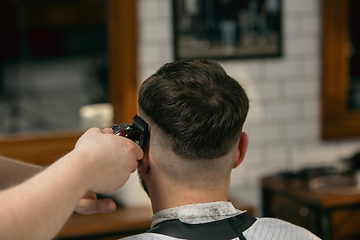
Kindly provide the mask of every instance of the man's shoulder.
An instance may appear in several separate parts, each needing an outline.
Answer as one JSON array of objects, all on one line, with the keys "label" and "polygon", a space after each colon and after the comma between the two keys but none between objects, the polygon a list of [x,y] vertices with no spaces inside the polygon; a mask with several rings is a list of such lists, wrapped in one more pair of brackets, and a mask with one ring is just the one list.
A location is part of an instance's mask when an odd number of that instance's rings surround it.
[{"label": "man's shoulder", "polygon": [[320,238],[306,229],[285,221],[279,219],[273,218],[258,218],[258,220],[248,229],[244,232],[244,236],[248,239],[269,239],[269,237],[275,237],[278,239],[282,239],[286,240],[287,239],[292,240],[290,239],[309,240],[320,240]]},{"label": "man's shoulder", "polygon": [[180,238],[176,238],[160,234],[154,233],[141,233],[143,234],[139,234],[131,236],[124,238],[120,239],[123,240],[175,240]]},{"label": "man's shoulder", "polygon": [[[253,225],[243,232],[244,237],[248,240],[259,240],[274,239],[291,240],[295,239],[302,240],[321,240],[316,235],[305,229],[288,222],[281,220],[273,218],[257,218],[257,221]],[[174,240],[180,238],[176,238],[160,234],[154,233],[145,233],[141,234],[135,235],[128,237],[121,239],[123,240]]]}]

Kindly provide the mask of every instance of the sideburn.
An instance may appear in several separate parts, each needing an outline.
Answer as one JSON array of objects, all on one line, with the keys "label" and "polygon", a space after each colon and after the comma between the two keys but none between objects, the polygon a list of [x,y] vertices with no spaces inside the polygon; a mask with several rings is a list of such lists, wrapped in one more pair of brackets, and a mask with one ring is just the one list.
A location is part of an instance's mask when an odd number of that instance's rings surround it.
[{"label": "sideburn", "polygon": [[146,184],[142,176],[138,173],[139,179],[139,180],[144,191],[145,191],[149,198],[150,198],[149,192]]}]

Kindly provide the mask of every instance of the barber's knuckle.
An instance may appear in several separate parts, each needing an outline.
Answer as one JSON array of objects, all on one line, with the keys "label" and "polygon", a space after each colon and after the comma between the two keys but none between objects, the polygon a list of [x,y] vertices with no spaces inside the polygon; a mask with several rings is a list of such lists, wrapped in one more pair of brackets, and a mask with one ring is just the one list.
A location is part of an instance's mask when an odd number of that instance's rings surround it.
[{"label": "barber's knuckle", "polygon": [[98,133],[100,130],[100,129],[96,127],[91,127],[93,128],[89,128],[87,131],[87,133],[92,134]]},{"label": "barber's knuckle", "polygon": [[127,142],[125,146],[125,151],[129,153],[131,153],[135,152],[136,148],[136,145],[132,142]]},{"label": "barber's knuckle", "polygon": [[91,131],[99,131],[100,129],[96,127],[92,127],[88,130]]}]

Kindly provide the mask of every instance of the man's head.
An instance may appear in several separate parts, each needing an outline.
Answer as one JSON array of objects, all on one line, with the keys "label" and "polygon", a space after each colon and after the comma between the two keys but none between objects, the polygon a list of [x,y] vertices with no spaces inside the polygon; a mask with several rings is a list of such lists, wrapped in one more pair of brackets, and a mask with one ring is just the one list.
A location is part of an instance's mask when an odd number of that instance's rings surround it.
[{"label": "man's head", "polygon": [[164,65],[154,74],[144,81],[139,92],[139,108],[157,125],[161,128],[163,132],[171,138],[172,144],[172,150],[177,154],[185,158],[192,159],[212,159],[221,157],[225,155],[233,144],[239,139],[249,108],[249,101],[243,89],[238,82],[231,78],[219,64],[210,60],[184,60],[170,63]]},{"label": "man's head", "polygon": [[[226,196],[230,179],[231,169],[240,164],[245,155],[247,144],[247,135],[241,131],[248,112],[249,106],[247,95],[239,83],[230,77],[218,63],[210,60],[184,60],[165,64],[154,74],[144,81],[139,92],[139,101],[140,115],[149,125],[150,138],[149,149],[144,152],[144,157],[139,166],[139,171],[144,188],[148,187],[154,208],[154,199],[166,192],[166,197],[172,194],[183,193],[188,190],[198,196],[221,192],[220,196]],[[189,197],[187,202],[197,202]],[[214,197],[213,199],[223,199],[224,197]]]}]

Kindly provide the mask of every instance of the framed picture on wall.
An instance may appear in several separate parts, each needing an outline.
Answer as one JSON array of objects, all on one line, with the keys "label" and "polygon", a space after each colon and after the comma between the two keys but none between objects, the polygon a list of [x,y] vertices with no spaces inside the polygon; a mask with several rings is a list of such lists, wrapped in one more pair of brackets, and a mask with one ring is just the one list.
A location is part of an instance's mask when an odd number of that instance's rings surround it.
[{"label": "framed picture on wall", "polygon": [[270,58],[282,56],[282,33],[281,29],[282,13],[282,0],[172,0],[173,6],[174,55],[176,60],[181,59],[197,58],[226,59],[257,58]]}]

